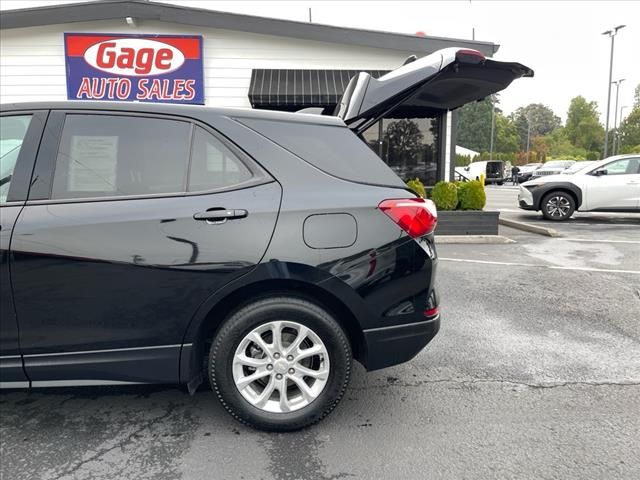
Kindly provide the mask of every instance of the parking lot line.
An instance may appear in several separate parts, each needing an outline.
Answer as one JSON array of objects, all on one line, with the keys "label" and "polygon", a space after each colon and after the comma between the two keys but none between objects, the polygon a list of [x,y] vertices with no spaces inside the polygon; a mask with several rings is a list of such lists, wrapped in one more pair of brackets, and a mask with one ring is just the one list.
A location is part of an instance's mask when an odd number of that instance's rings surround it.
[{"label": "parking lot line", "polygon": [[631,270],[604,269],[588,267],[577,267],[563,266],[547,265],[512,262],[504,262],[468,259],[453,258],[439,257],[439,260],[463,263],[470,263],[494,265],[544,268],[556,270],[583,271],[589,272],[610,273],[615,273],[640,275],[640,271]]},{"label": "parking lot line", "polygon": [[628,240],[612,240],[594,239],[590,239],[568,238],[559,238],[558,240],[577,242],[582,242],[605,243],[609,243],[632,244],[640,244],[640,241]]}]

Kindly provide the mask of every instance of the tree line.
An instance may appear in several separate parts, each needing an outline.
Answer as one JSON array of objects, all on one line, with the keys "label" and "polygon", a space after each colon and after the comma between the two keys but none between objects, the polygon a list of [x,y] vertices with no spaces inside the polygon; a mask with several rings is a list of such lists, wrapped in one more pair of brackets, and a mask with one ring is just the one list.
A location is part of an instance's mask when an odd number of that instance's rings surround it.
[{"label": "tree line", "polygon": [[[517,164],[523,164],[529,162],[542,162],[552,159],[596,160],[602,158],[605,130],[599,120],[598,104],[594,101],[589,101],[582,96],[575,97],[571,100],[565,125],[549,106],[535,103],[519,108],[508,116],[499,109],[499,97],[494,95],[477,102],[468,104],[459,109],[457,143],[461,146],[481,153],[479,160],[490,159],[491,129],[492,107],[495,101],[495,126],[493,152],[493,159],[508,161]],[[612,155],[614,144],[617,153],[640,153],[640,84],[635,89],[634,104],[630,113],[619,125],[617,135],[613,128],[608,132],[610,149],[607,155]],[[467,157],[458,156],[457,164],[465,164],[472,160]]]}]

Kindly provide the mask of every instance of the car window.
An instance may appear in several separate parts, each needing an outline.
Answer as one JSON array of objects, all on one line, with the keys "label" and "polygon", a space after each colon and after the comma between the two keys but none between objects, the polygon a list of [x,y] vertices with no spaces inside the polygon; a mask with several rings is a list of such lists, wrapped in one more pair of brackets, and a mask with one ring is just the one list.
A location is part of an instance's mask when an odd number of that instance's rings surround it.
[{"label": "car window", "polygon": [[190,140],[190,124],[186,122],[156,118],[110,115],[71,114],[66,116],[57,157],[51,199],[59,199],[160,194],[184,192]]},{"label": "car window", "polygon": [[639,166],[640,168],[640,158],[627,158],[615,161],[608,164],[604,167],[607,171],[607,175],[614,175],[635,174],[640,173]]},{"label": "car window", "polygon": [[251,178],[252,174],[236,155],[229,150],[222,142],[200,127],[195,127],[188,185],[188,192],[203,191],[232,186],[245,182]]},{"label": "car window", "polygon": [[21,115],[17,116],[6,116],[0,117],[0,204],[4,204],[7,198],[13,174],[24,138],[31,120],[31,115]]}]

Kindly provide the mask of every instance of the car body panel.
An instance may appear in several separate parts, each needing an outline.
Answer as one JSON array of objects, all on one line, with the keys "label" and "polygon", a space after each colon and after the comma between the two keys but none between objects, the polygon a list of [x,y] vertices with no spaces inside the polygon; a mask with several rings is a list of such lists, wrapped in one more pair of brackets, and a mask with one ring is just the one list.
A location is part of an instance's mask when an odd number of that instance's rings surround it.
[{"label": "car body panel", "polygon": [[524,76],[533,76],[533,70],[518,63],[497,61],[485,58],[478,52],[457,48],[450,48],[441,50],[407,64],[377,79],[372,78],[368,73],[362,72],[351,79],[338,105],[336,115],[341,118],[357,132],[361,132],[389,111],[402,104],[403,108],[427,110],[452,110],[472,101],[479,100],[504,89],[515,79]]},{"label": "car body panel", "polygon": [[[27,115],[31,116],[28,127],[15,159],[15,164],[11,164],[12,170],[5,204],[0,205],[0,386],[19,386],[28,385],[28,379],[23,368],[20,346],[20,332],[13,300],[13,290],[11,282],[10,266],[11,256],[10,249],[12,235],[17,218],[22,210],[27,197],[30,178],[40,142],[42,132],[47,116],[47,111],[32,109],[18,113],[20,116]],[[16,113],[2,110],[2,119]],[[9,173],[8,165],[3,164],[7,169],[5,173]]]}]

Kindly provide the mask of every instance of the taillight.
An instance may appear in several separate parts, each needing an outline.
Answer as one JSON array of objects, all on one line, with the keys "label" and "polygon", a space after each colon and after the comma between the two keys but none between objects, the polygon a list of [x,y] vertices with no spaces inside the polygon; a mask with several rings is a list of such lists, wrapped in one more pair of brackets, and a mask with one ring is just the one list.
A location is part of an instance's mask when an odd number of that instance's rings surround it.
[{"label": "taillight", "polygon": [[485,61],[485,56],[480,52],[476,50],[468,49],[461,49],[456,52],[456,60],[461,63],[475,64],[479,64]]},{"label": "taillight", "polygon": [[439,307],[435,307],[425,310],[423,313],[425,317],[432,317],[438,314],[439,312]]},{"label": "taillight", "polygon": [[420,198],[412,198],[408,199],[391,199],[382,201],[377,207],[389,217],[412,238],[417,238],[432,232],[435,228],[437,223],[437,211],[435,205],[431,200],[427,200]]}]

